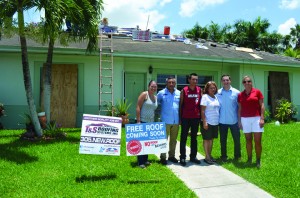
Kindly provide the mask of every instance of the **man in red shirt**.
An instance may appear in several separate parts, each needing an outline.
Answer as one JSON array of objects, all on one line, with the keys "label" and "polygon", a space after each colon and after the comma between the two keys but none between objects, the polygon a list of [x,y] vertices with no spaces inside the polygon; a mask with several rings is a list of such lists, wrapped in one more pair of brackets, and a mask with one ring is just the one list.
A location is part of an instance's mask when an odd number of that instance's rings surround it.
[{"label": "man in red shirt", "polygon": [[188,76],[189,85],[184,87],[181,92],[180,97],[180,108],[179,106],[180,112],[181,131],[180,146],[180,164],[185,167],[186,163],[186,143],[189,130],[191,128],[191,146],[190,161],[200,165],[201,161],[196,158],[197,152],[197,133],[199,128],[200,116],[200,103],[202,94],[201,92],[201,88],[197,86],[198,81],[198,77],[196,73],[193,73]]}]

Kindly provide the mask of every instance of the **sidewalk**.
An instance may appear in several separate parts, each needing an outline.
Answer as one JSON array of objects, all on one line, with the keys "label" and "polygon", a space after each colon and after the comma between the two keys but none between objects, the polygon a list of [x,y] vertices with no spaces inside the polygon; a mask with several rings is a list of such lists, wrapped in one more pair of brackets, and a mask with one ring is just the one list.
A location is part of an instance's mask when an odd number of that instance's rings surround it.
[{"label": "sidewalk", "polygon": [[[238,176],[217,164],[213,165],[208,165],[203,161],[204,157],[198,153],[196,158],[201,159],[201,164],[197,165],[189,162],[189,158],[187,158],[187,165],[184,167],[179,164],[174,164],[169,161],[167,167],[171,169],[177,177],[185,183],[187,187],[194,191],[198,197],[205,198],[273,198],[273,196],[256,186],[248,182],[244,179]],[[176,147],[176,152],[175,156],[179,159],[179,141]],[[186,151],[188,157],[190,153],[190,148],[187,146]]]}]

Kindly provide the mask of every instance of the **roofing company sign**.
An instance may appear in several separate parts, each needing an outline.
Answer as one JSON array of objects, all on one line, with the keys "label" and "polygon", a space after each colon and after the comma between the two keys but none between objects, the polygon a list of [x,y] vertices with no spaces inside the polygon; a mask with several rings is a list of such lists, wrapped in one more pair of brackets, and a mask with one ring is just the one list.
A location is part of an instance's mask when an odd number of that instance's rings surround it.
[{"label": "roofing company sign", "polygon": [[114,155],[119,156],[120,154],[121,138],[121,129],[122,119],[118,117],[101,116],[97,115],[84,114],[83,116],[80,142],[79,153],[84,154],[110,155]]},{"label": "roofing company sign", "polygon": [[165,123],[163,122],[155,122],[151,123],[129,124],[125,124],[126,138],[126,144],[127,156],[138,155],[151,154],[164,153],[168,152],[168,147],[166,131]]}]

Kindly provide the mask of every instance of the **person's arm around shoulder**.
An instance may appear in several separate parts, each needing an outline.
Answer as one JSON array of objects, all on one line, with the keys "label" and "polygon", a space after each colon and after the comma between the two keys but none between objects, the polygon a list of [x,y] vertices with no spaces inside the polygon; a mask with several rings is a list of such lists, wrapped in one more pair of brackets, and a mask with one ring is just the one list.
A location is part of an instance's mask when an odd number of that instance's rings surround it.
[{"label": "person's arm around shoulder", "polygon": [[146,99],[147,94],[146,90],[145,92],[142,92],[138,98],[136,109],[136,115],[137,123],[140,123],[141,122],[140,113],[143,103]]}]

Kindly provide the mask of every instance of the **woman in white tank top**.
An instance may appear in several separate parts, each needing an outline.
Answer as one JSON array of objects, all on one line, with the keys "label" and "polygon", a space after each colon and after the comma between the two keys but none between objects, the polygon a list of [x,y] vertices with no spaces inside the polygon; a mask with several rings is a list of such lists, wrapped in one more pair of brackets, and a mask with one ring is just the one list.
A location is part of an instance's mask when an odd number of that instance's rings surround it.
[{"label": "woman in white tank top", "polygon": [[[148,89],[149,90],[142,92],[138,98],[136,110],[136,115],[137,123],[154,122],[155,111],[157,107],[157,99],[155,95],[154,94],[156,93],[157,89],[157,85],[155,81],[151,80],[148,85]],[[146,165],[150,165],[150,163],[148,160],[148,155],[139,155],[138,157],[137,155],[138,161],[138,165],[142,168],[146,168]]]}]

